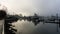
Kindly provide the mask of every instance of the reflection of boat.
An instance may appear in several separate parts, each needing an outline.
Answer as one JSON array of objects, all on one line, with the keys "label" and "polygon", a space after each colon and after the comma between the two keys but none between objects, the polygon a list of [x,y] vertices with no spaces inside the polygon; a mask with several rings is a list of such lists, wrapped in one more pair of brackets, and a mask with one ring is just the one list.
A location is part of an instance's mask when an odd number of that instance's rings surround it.
[{"label": "reflection of boat", "polygon": [[15,34],[16,31],[17,33],[17,29],[12,28],[16,26],[13,25],[11,24],[15,22],[19,19],[17,17],[13,16],[8,16],[5,18],[4,29],[4,33],[7,34]]},{"label": "reflection of boat", "polygon": [[54,20],[56,21],[50,21],[48,20],[43,22],[48,23],[53,23],[60,24],[58,23],[59,21]]}]

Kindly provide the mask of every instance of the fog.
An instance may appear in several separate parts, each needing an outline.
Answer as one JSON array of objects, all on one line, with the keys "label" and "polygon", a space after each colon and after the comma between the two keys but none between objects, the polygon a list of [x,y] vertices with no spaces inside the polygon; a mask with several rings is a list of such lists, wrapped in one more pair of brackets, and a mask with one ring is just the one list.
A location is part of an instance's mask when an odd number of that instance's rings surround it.
[{"label": "fog", "polygon": [[[38,15],[44,15],[44,16],[47,16],[47,15],[56,15],[57,12],[60,15],[60,7],[59,6],[60,6],[60,0],[0,0],[0,3],[2,6],[6,6],[7,7],[7,12],[8,14],[12,14],[13,15],[13,14],[21,14],[26,16],[33,15],[34,13],[37,13]],[[23,34],[25,33],[27,34],[32,32],[34,32],[34,34],[36,34],[36,33],[44,33],[45,32],[45,33],[48,33],[48,34],[53,32],[55,34],[55,31],[56,33],[58,32],[56,32],[56,24],[53,24],[52,25],[51,24],[49,25],[49,24],[45,24],[44,25],[39,23],[37,26],[34,26],[34,24],[32,22],[31,23],[26,21],[26,22],[23,21],[21,22],[21,21],[17,21],[17,23],[15,24],[17,29],[18,29],[18,32],[17,33],[21,32],[20,33],[23,33]],[[52,30],[54,30],[52,31]],[[20,26],[20,27],[19,26]],[[51,28],[50,27],[51,27]],[[49,28],[50,28],[50,29]],[[51,31],[50,31],[51,30]],[[28,32],[29,31],[29,32]],[[47,32],[48,31],[48,32]]]},{"label": "fog", "polygon": [[[55,15],[58,11],[60,14],[60,6],[59,8],[60,4],[60,0],[0,0],[0,4],[5,5],[7,7],[9,15],[10,14],[20,14],[20,13],[27,16],[29,15],[33,15],[35,13],[39,14],[40,15],[50,15],[54,14]],[[27,15],[27,14],[28,14],[28,15]]]}]

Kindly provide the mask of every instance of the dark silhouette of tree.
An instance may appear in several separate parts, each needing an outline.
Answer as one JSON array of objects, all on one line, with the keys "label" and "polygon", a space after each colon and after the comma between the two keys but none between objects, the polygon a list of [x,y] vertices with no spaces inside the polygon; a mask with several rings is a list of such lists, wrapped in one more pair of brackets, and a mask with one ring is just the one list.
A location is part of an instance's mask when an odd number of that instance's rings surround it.
[{"label": "dark silhouette of tree", "polygon": [[4,19],[6,16],[7,15],[5,10],[0,10],[0,20]]},{"label": "dark silhouette of tree", "polygon": [[38,16],[35,12],[34,15],[34,16]]}]

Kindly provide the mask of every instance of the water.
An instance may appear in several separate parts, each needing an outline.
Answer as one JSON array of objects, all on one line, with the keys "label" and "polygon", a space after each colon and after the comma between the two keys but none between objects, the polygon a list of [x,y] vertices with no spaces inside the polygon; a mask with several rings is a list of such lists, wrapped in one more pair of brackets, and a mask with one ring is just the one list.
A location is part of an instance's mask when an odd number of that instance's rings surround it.
[{"label": "water", "polygon": [[27,21],[21,20],[23,21],[18,20],[16,23],[12,23],[14,24],[16,29],[17,29],[17,33],[15,34],[60,34],[60,28],[58,26],[58,33],[57,30],[57,24],[47,23],[42,24],[44,23],[42,22],[41,22],[35,26],[33,22],[31,21],[29,21],[25,20]]}]

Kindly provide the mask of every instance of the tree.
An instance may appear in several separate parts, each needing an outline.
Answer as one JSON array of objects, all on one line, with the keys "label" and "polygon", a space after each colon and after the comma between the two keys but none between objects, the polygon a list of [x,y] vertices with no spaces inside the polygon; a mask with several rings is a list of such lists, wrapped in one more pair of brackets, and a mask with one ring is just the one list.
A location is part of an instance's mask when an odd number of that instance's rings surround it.
[{"label": "tree", "polygon": [[20,17],[23,17],[22,14],[19,14]]}]

